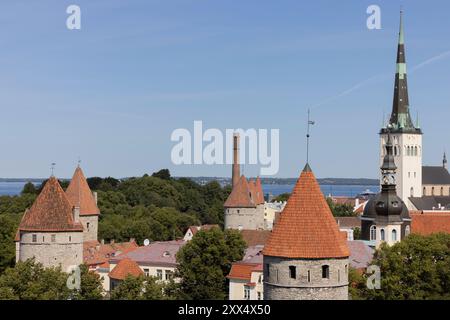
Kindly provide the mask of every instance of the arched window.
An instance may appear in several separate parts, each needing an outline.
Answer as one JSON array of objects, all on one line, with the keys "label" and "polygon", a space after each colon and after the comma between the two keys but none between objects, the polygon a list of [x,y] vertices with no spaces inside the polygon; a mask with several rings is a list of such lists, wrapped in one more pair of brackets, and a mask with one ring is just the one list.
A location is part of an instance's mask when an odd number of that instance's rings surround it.
[{"label": "arched window", "polygon": [[323,265],[322,268],[322,278],[330,279],[329,278],[329,266],[327,265]]},{"label": "arched window", "polygon": [[370,239],[371,241],[375,241],[376,239],[376,226],[374,225],[373,224],[370,228]]},{"label": "arched window", "polygon": [[380,235],[381,241],[385,241],[385,233],[384,229],[381,229],[380,231]]},{"label": "arched window", "polygon": [[434,196],[435,195],[435,191],[434,193],[435,189],[433,186],[431,189],[431,195]]},{"label": "arched window", "polygon": [[423,196],[426,196],[426,189],[427,188],[423,187]]},{"label": "arched window", "polygon": [[410,156],[411,154],[411,150],[409,146],[407,148],[407,156]]},{"label": "arched window", "polygon": [[444,194],[444,189],[442,186],[440,189],[440,195],[443,196]]},{"label": "arched window", "polygon": [[348,272],[348,265],[345,265],[345,274],[349,273]]},{"label": "arched window", "polygon": [[392,241],[397,241],[397,231],[396,230],[392,230]]},{"label": "arched window", "polygon": [[405,237],[409,235],[410,233],[410,226],[409,225],[405,227]]},{"label": "arched window", "polygon": [[415,156],[418,156],[418,150],[417,145],[414,150],[415,150],[414,154],[415,152]]},{"label": "arched window", "polygon": [[410,189],[410,197],[414,197],[414,189],[412,186]]}]

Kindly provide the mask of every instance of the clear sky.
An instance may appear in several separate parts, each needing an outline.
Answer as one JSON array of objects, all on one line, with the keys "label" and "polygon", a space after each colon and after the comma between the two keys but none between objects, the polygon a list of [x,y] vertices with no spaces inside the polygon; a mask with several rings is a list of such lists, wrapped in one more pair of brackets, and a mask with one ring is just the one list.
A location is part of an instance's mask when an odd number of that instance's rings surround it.
[{"label": "clear sky", "polygon": [[[17,0],[0,3],[0,177],[48,177],[52,161],[57,164],[55,174],[60,177],[70,177],[80,156],[86,176],[141,176],[166,167],[178,176],[230,176],[230,166],[176,166],[171,163],[170,153],[174,143],[170,141],[171,132],[179,127],[193,130],[193,120],[202,120],[205,128],[280,128],[280,169],[277,177],[296,177],[305,165],[306,109],[312,106],[312,116],[316,122],[312,129],[311,150],[311,166],[318,177],[378,177],[378,133],[384,113],[391,113],[400,4],[405,9],[405,34],[410,100],[413,119],[418,111],[423,132],[424,164],[440,164],[444,148],[450,152],[450,44],[448,19],[450,4],[449,0],[435,1],[352,1],[170,0],[116,0],[26,1]],[[67,30],[66,25],[66,9],[71,3],[81,6],[82,30]],[[380,5],[382,30],[367,30],[367,7],[372,4]],[[257,175],[258,166],[245,166],[245,175]]]}]

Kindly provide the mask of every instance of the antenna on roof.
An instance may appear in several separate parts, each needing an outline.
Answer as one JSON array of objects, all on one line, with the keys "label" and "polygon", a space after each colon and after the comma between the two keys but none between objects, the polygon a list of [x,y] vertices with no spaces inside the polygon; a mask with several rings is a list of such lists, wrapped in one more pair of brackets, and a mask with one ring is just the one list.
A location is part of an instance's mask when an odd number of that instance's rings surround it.
[{"label": "antenna on roof", "polygon": [[306,155],[306,159],[307,165],[309,162],[309,146],[310,130],[310,126],[315,124],[315,121],[310,120],[310,110],[308,107],[308,113],[307,130],[307,134],[306,136],[307,140]]},{"label": "antenna on roof", "polygon": [[52,178],[54,175],[54,171],[56,164],[57,163],[51,163],[51,174]]}]

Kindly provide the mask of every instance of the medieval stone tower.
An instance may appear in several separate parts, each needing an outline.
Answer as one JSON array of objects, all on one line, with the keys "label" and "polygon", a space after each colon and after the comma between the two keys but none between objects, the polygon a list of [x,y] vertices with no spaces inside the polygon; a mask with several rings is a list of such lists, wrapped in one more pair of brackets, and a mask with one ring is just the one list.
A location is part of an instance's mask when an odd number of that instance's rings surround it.
[{"label": "medieval stone tower", "polygon": [[63,271],[68,271],[68,267],[77,266],[83,263],[83,228],[79,218],[79,208],[75,207],[71,204],[56,178],[52,175],[30,209],[27,210],[22,218],[16,236],[16,261],[23,261],[34,257],[36,262],[42,263],[44,267],[61,266]]},{"label": "medieval stone tower", "polygon": [[239,144],[240,142],[238,133],[233,135],[233,155],[232,178],[232,190],[224,205],[224,225],[225,229],[252,230],[265,229],[264,212],[264,198],[261,181],[259,177],[254,181],[248,181],[244,175],[240,176],[239,153]]},{"label": "medieval stone tower", "polygon": [[341,233],[326,201],[317,181],[308,164],[303,170],[289,199],[277,222],[263,251],[264,285],[264,297],[268,300],[344,300],[348,299],[349,250],[346,241],[346,236]]},{"label": "medieval stone tower", "polygon": [[392,245],[400,241],[410,233],[411,221],[407,207],[400,197],[397,196],[396,191],[395,173],[397,168],[394,160],[393,151],[393,147],[390,134],[387,135],[386,152],[381,169],[381,180],[382,188],[380,193],[370,200],[365,207],[364,212],[361,218],[362,231],[361,236],[362,239],[370,242],[374,247],[378,248],[382,243],[386,243]]},{"label": "medieval stone tower", "polygon": [[67,198],[68,198],[73,207],[79,207],[80,211],[80,222],[82,223],[84,231],[83,232],[84,241],[96,241],[98,232],[98,217],[100,212],[97,206],[97,195],[91,191],[81,168],[78,166],[75,171],[71,181],[66,191]]},{"label": "medieval stone tower", "polygon": [[403,15],[401,11],[400,22],[400,27],[398,43],[397,62],[397,68],[395,78],[393,105],[391,116],[387,126],[381,129],[380,134],[380,163],[381,165],[387,152],[385,146],[387,142],[387,136],[389,132],[392,137],[393,151],[393,155],[398,168],[395,175],[398,196],[404,201],[409,209],[415,208],[408,197],[422,197],[422,133],[418,125],[414,126],[410,116],[409,105],[404,37],[403,22]]}]

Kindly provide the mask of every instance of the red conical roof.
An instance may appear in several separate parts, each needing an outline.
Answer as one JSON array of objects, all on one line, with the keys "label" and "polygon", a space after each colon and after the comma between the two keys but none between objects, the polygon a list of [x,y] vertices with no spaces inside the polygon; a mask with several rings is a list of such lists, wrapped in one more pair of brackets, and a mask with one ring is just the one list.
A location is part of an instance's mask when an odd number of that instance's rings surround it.
[{"label": "red conical roof", "polygon": [[79,222],[75,223],[73,219],[73,208],[56,178],[52,176],[46,183],[43,189],[35,201],[30,209],[26,211],[19,226],[19,231],[83,231],[82,225]]},{"label": "red conical roof", "polygon": [[256,203],[259,204],[263,204],[265,203],[264,196],[262,188],[262,185],[260,177],[257,177],[256,182]]},{"label": "red conical roof", "polygon": [[232,191],[224,204],[224,207],[229,208],[255,207],[255,203],[251,200],[251,190],[245,176],[242,175],[237,183],[233,188]]},{"label": "red conical roof", "polygon": [[280,216],[279,220],[275,226],[263,251],[263,255],[290,258],[301,258],[312,259],[349,257],[349,250],[347,244],[342,237],[336,222],[314,175],[308,165],[306,165],[297,182],[292,194]]},{"label": "red conical roof", "polygon": [[80,207],[80,215],[96,215],[101,214],[96,204],[95,199],[91,191],[84,175],[81,168],[77,167],[70,183],[66,191],[67,196],[72,205]]}]

